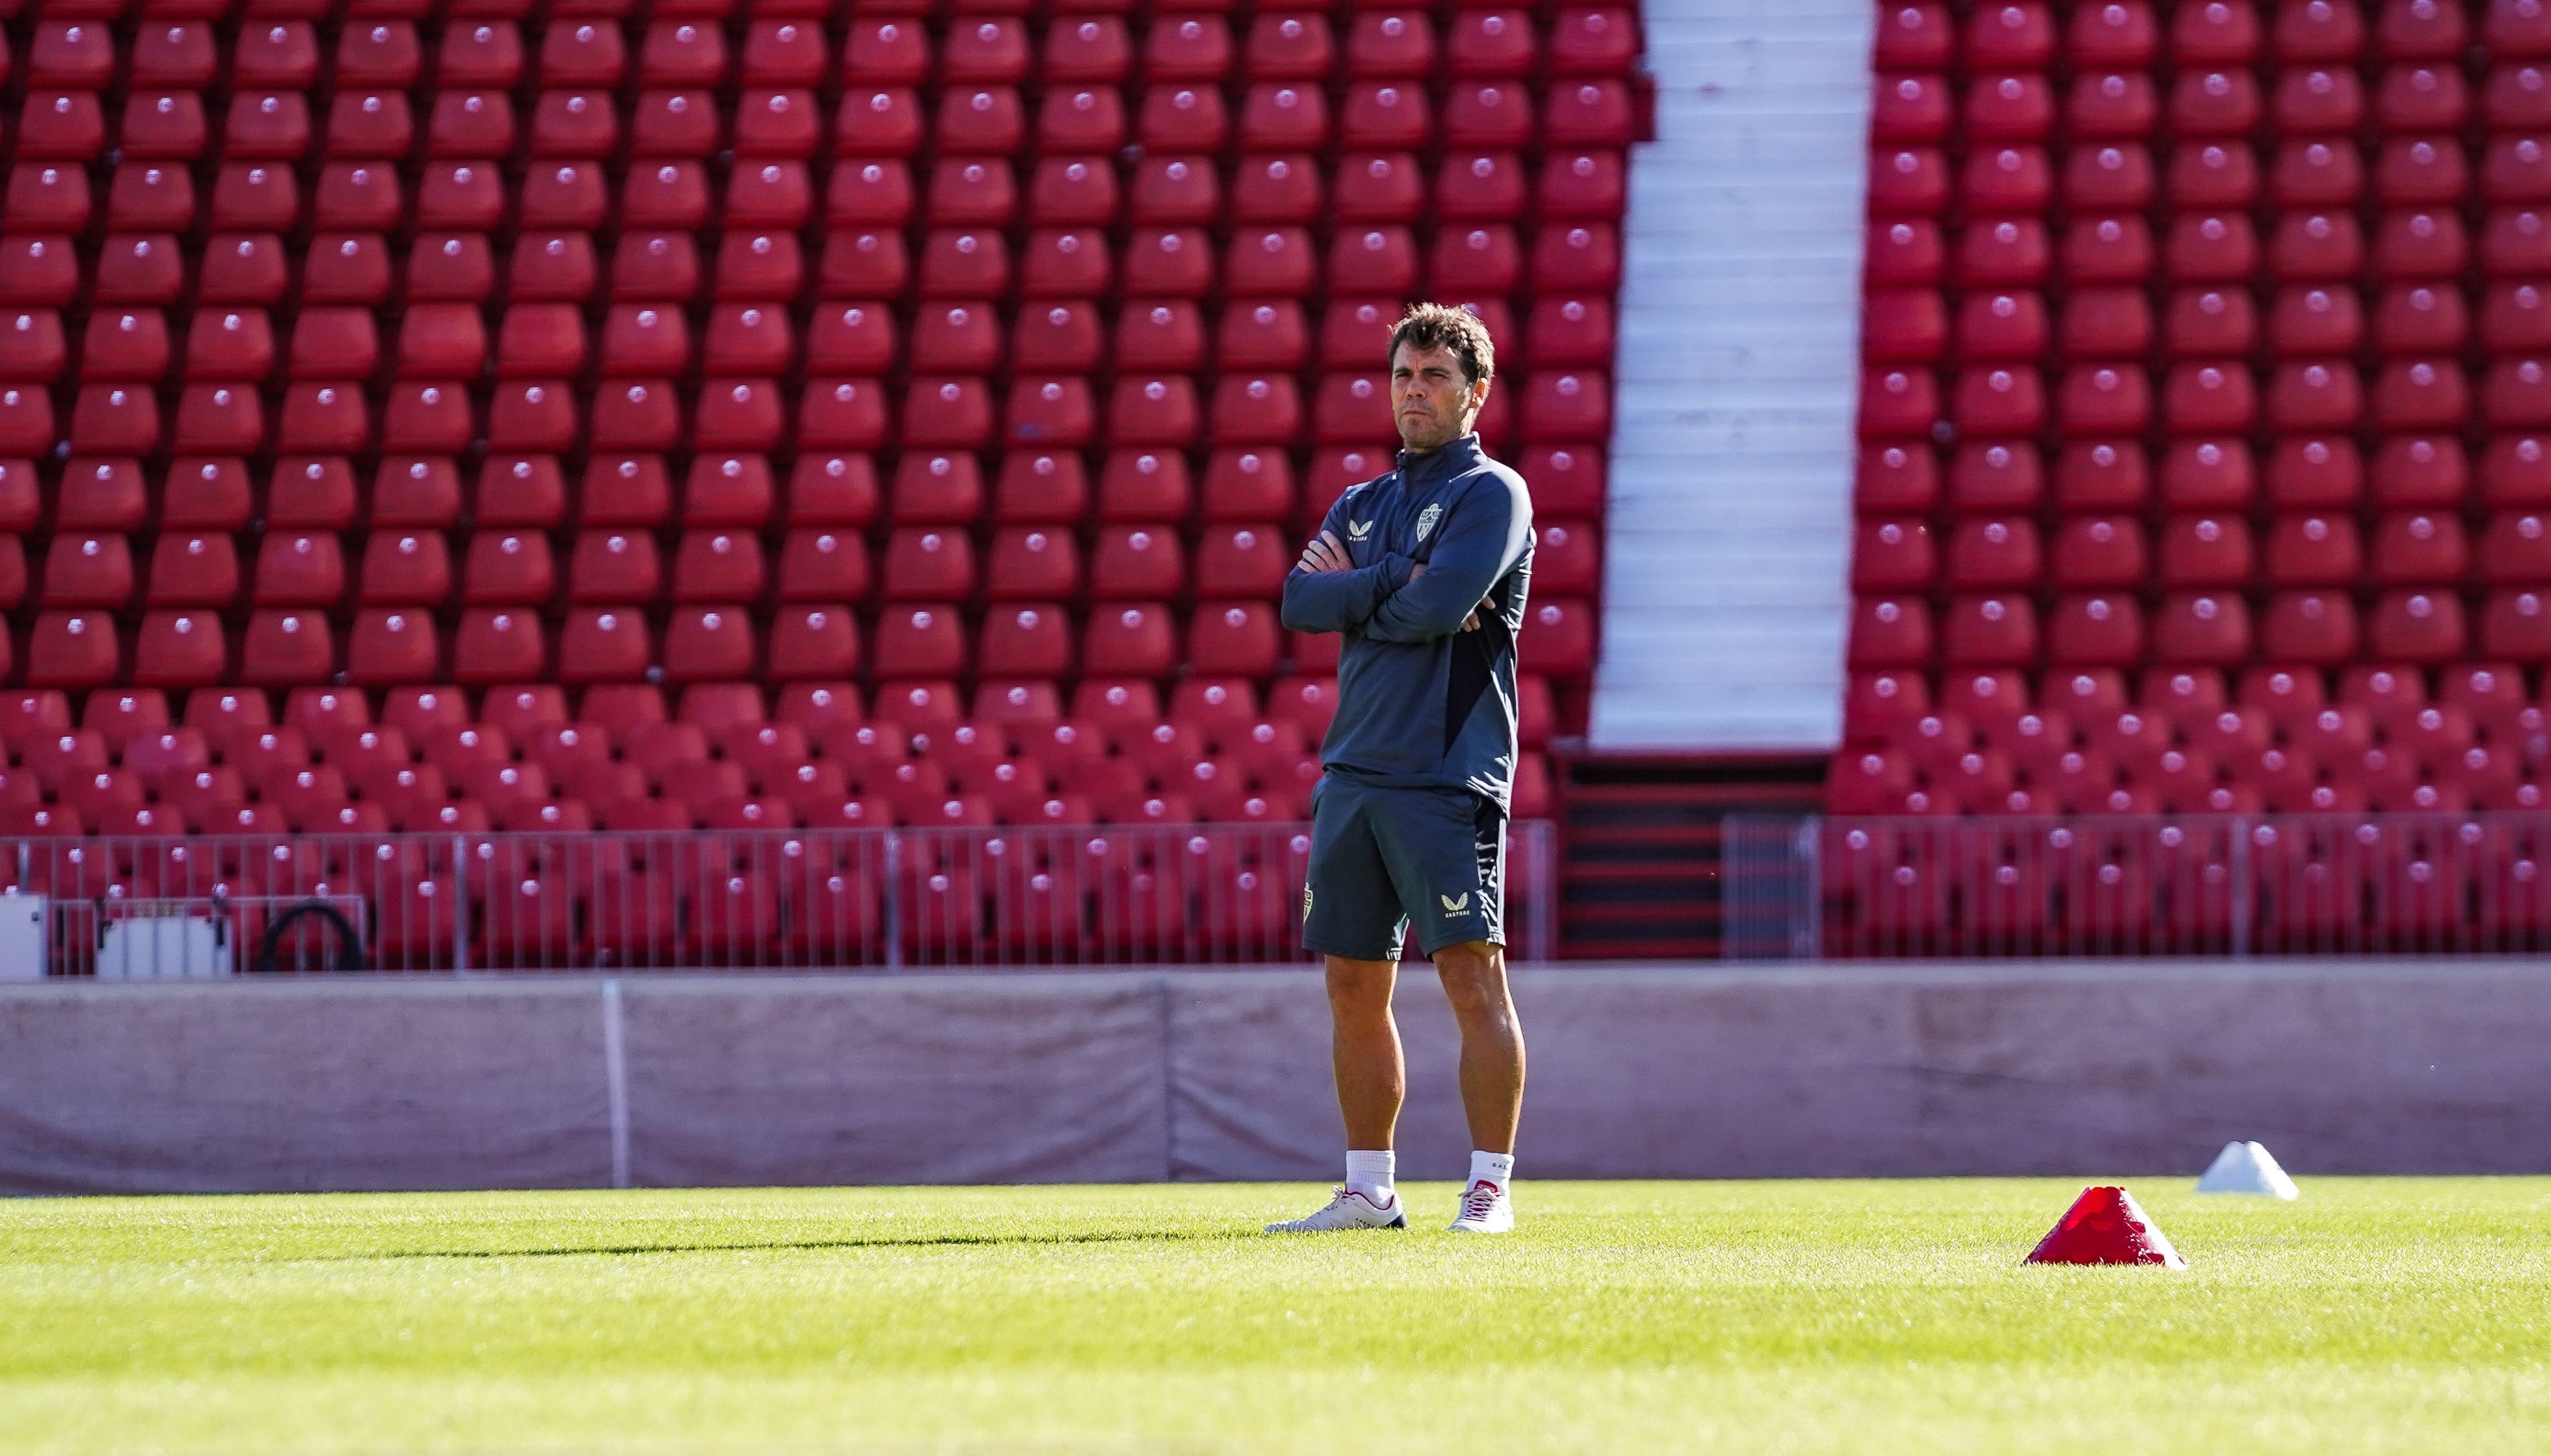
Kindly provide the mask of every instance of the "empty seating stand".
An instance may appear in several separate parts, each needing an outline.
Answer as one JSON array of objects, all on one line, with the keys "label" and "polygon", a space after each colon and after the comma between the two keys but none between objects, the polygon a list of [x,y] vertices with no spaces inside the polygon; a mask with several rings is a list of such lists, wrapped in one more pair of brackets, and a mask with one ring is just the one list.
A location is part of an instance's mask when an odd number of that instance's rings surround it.
[{"label": "empty seating stand", "polygon": [[1851,688],[1827,802],[1837,813],[1938,815],[2463,811],[2540,806],[2551,646],[2551,32],[2530,0],[2204,0],[1976,4],[1962,10],[1911,0],[1881,11],[1872,146]]},{"label": "empty seating stand", "polygon": [[7,179],[0,205],[0,739],[10,755],[0,806],[12,833],[760,827],[1294,820],[1334,699],[1334,644],[1280,633],[1273,607],[1303,536],[1341,489],[1388,468],[1394,443],[1381,386],[1387,329],[1410,299],[1470,303],[1497,330],[1500,371],[1486,442],[1539,485],[1543,563],[1527,633],[1521,815],[1547,811],[1546,741],[1581,718],[1591,650],[1625,157],[1637,126],[1635,11],[1614,6],[878,5],[362,0],[344,6],[105,2],[17,7],[0,28]]}]

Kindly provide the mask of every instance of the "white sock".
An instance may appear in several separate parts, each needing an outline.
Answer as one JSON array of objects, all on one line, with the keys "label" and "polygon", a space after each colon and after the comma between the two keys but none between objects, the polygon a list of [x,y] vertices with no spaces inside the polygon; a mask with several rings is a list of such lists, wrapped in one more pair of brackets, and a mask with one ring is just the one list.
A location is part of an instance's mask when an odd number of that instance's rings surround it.
[{"label": "white sock", "polygon": [[1369,1151],[1350,1150],[1347,1154],[1346,1186],[1349,1192],[1361,1195],[1378,1207],[1388,1207],[1395,1196],[1395,1153],[1390,1150]]},{"label": "white sock", "polygon": [[1484,1181],[1494,1185],[1501,1190],[1509,1190],[1514,1159],[1512,1155],[1476,1150],[1472,1153],[1470,1184],[1476,1184]]}]

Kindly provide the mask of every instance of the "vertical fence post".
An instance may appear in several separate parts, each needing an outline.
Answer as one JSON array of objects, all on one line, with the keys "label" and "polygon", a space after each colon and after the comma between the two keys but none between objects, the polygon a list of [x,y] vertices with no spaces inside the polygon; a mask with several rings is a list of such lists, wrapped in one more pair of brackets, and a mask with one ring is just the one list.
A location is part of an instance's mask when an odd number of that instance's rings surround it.
[{"label": "vertical fence post", "polygon": [[456,834],[453,839],[454,864],[452,909],[455,932],[454,949],[454,968],[456,976],[469,973],[468,946],[470,930],[467,907],[467,887],[468,858],[465,835]]},{"label": "vertical fence post", "polygon": [[1790,841],[1790,859],[1798,872],[1788,878],[1791,893],[1786,907],[1789,924],[1788,942],[1790,959],[1821,960],[1820,817],[1810,815],[1797,824]]},{"label": "vertical fence post", "polygon": [[[49,875],[39,928],[40,944],[43,948],[42,963],[48,976],[63,974],[55,963],[59,958],[55,955],[56,895],[53,890],[52,878]],[[15,884],[22,888],[31,883],[33,843],[22,838],[15,845],[16,878]]]},{"label": "vertical fence post", "polygon": [[885,879],[883,916],[885,938],[883,961],[888,970],[898,970],[902,967],[901,938],[903,906],[901,902],[903,844],[900,830],[887,830],[884,842]]},{"label": "vertical fence post", "polygon": [[2236,958],[2246,958],[2252,947],[2253,889],[2250,851],[2250,822],[2247,817],[2236,816],[2232,821],[2230,855],[2231,895],[2229,953]]}]

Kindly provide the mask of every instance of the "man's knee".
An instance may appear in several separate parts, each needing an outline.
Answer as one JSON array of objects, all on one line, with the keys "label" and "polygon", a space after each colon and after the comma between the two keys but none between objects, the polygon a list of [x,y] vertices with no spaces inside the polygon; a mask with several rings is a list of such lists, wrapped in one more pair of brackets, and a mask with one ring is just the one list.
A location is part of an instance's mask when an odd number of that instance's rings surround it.
[{"label": "man's knee", "polygon": [[1387,1015],[1396,972],[1396,963],[1362,961],[1332,955],[1325,958],[1327,990],[1333,1009],[1342,1015],[1374,1016]]},{"label": "man's knee", "polygon": [[1445,989],[1457,1012],[1502,1013],[1508,1005],[1501,950],[1495,943],[1481,940],[1458,943],[1439,950],[1432,956]]}]

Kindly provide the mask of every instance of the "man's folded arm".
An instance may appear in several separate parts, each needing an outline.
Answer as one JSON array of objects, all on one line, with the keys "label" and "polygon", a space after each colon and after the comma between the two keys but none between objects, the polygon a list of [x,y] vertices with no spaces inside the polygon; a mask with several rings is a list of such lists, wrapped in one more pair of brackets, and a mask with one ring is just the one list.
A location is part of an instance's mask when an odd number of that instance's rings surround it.
[{"label": "man's folded arm", "polygon": [[1342,632],[1364,628],[1378,602],[1406,581],[1411,563],[1395,555],[1387,555],[1372,566],[1340,572],[1311,572],[1296,569],[1283,581],[1280,620],[1285,629],[1302,632]]},{"label": "man's folded arm", "polygon": [[1374,607],[1363,629],[1369,637],[1397,642],[1423,642],[1457,633],[1489,591],[1523,557],[1531,543],[1530,515],[1509,490],[1480,488],[1469,495],[1440,522],[1437,543],[1423,570]]}]

